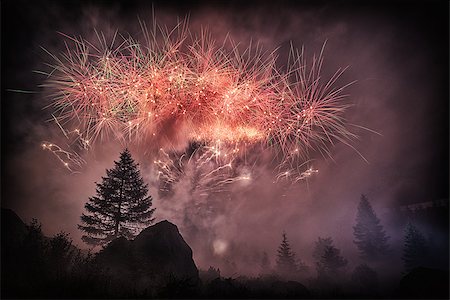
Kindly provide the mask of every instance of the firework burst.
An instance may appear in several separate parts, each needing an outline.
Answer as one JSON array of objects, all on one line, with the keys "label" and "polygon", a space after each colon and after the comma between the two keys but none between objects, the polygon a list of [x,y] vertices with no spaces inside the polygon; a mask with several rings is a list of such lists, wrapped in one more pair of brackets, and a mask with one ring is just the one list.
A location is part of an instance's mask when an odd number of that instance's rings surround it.
[{"label": "firework burst", "polygon": [[[323,60],[322,52],[308,64],[302,51],[291,49],[286,71],[282,72],[275,66],[276,52],[266,53],[256,44],[243,49],[228,38],[220,47],[206,32],[196,36],[189,31],[186,22],[181,22],[171,31],[155,26],[150,30],[142,23],[144,37],[142,42],[115,33],[109,41],[99,32],[95,43],[81,38],[67,37],[66,51],[57,55],[48,52],[54,60],[45,85],[51,92],[49,106],[56,122],[66,136],[67,128],[75,128],[85,149],[100,140],[113,140],[123,143],[134,143],[158,156],[154,163],[158,171],[157,176],[163,183],[161,190],[167,190],[180,179],[189,164],[194,164],[199,179],[192,185],[202,192],[222,191],[223,187],[238,180],[250,180],[250,172],[237,172],[238,163],[249,167],[256,162],[247,161],[248,149],[270,151],[279,162],[276,179],[289,179],[295,182],[309,177],[318,171],[308,166],[309,154],[313,151],[329,157],[331,147],[337,141],[346,143],[355,136],[347,130],[344,113],[349,106],[345,101],[344,86],[336,86],[336,81],[344,70],[339,70],[326,82],[320,77]],[[198,145],[194,151],[168,151],[167,149],[177,149],[180,135],[186,145]],[[58,158],[71,170],[74,162]],[[61,150],[51,147],[43,147],[55,153]],[[160,149],[162,139],[166,150]],[[170,134],[168,128],[174,128]]]}]

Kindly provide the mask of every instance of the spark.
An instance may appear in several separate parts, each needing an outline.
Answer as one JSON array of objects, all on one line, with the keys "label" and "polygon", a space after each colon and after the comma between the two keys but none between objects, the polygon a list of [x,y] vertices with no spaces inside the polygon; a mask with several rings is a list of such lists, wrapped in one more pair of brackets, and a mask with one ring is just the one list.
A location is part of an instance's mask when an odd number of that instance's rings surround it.
[{"label": "spark", "polygon": [[[342,86],[336,84],[345,69],[340,69],[327,81],[322,78],[323,50],[308,63],[304,50],[291,49],[286,71],[282,71],[275,65],[276,53],[263,52],[260,46],[251,46],[241,51],[237,43],[228,38],[219,47],[212,37],[203,32],[199,37],[189,31],[187,22],[181,22],[171,30],[159,28],[151,32],[141,23],[144,35],[143,42],[115,35],[111,41],[107,41],[103,34],[96,32],[98,42],[66,36],[68,42],[65,53],[54,54],[47,52],[55,62],[44,86],[51,91],[49,108],[56,123],[67,138],[66,126],[74,128],[83,149],[87,150],[99,141],[113,140],[123,144],[133,143],[146,150],[160,146],[159,141],[172,141],[166,130],[169,123],[178,128],[189,128],[184,137],[190,145],[201,145],[189,156],[186,151],[158,151],[159,159],[154,160],[158,178],[163,183],[161,189],[166,191],[185,174],[187,166],[195,164],[194,170],[201,176],[194,185],[202,191],[220,191],[232,182],[252,179],[249,174],[239,174],[234,165],[246,163],[248,148],[270,151],[280,162],[276,179],[290,179],[295,182],[311,177],[319,171],[314,169],[300,170],[312,151],[331,157],[331,148],[337,142],[347,143],[356,136],[347,129],[344,113],[350,107],[343,92],[352,83]],[[175,141],[167,148],[178,149]],[[68,169],[72,162],[61,160]],[[53,149],[52,153],[65,153],[60,149]]]},{"label": "spark", "polygon": [[44,141],[41,145],[42,149],[50,151],[57,159],[62,165],[72,173],[78,173],[77,168],[81,168],[85,161],[75,152],[67,151],[55,144],[50,142]]}]

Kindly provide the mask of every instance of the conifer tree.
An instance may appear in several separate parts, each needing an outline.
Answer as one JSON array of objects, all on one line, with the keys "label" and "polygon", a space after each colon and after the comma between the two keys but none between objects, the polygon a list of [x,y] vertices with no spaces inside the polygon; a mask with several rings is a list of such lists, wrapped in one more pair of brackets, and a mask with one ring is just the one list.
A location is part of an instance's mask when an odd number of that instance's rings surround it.
[{"label": "conifer tree", "polygon": [[129,239],[135,236],[142,227],[150,225],[154,220],[152,216],[155,210],[152,206],[152,197],[148,195],[148,188],[140,174],[138,167],[127,148],[121,153],[119,162],[115,161],[112,169],[106,170],[106,177],[102,177],[102,183],[96,183],[97,187],[95,196],[89,198],[89,201],[84,205],[87,213],[83,213],[81,217],[81,224],[77,227],[85,233],[82,237],[83,241],[91,245],[104,245],[114,239],[121,236]]},{"label": "conifer tree", "polygon": [[347,260],[340,255],[340,250],[336,248],[333,244],[333,240],[331,237],[323,238],[319,237],[315,244],[313,252],[313,258],[315,259],[317,271],[320,278],[329,278],[337,275],[340,269],[347,265]]},{"label": "conifer tree", "polygon": [[321,275],[332,276],[336,276],[340,270],[348,264],[348,261],[340,255],[340,250],[332,245],[330,246],[326,246],[324,250],[324,254],[323,254],[321,259],[317,265],[319,276]]},{"label": "conifer tree", "polygon": [[277,262],[277,271],[281,276],[289,277],[295,275],[297,270],[295,254],[292,250],[286,236],[286,232],[282,234],[283,239],[278,249]]},{"label": "conifer tree", "polygon": [[379,285],[379,281],[377,272],[365,264],[361,264],[356,267],[352,273],[351,278],[356,287],[358,288],[361,295],[372,295],[370,296],[376,295]]},{"label": "conifer tree", "polygon": [[389,239],[384,230],[370,203],[365,195],[361,195],[361,199],[358,208],[356,220],[356,225],[353,227],[354,231],[354,242],[357,246],[359,250],[361,258],[371,261],[378,260],[387,254],[388,254],[388,247],[387,240]]},{"label": "conifer tree", "polygon": [[314,258],[316,262],[320,262],[321,259],[325,252],[325,250],[327,246],[331,246],[333,245],[333,241],[331,237],[328,237],[324,238],[318,237],[318,239],[315,243],[315,246],[313,252],[313,258]]},{"label": "conifer tree", "polygon": [[403,250],[403,254],[402,258],[404,262],[405,271],[409,271],[416,267],[425,266],[427,258],[428,251],[425,238],[422,234],[417,227],[410,223],[409,222],[405,230],[404,245]]},{"label": "conifer tree", "polygon": [[47,252],[48,261],[50,273],[56,278],[59,279],[66,274],[73,265],[73,261],[76,256],[76,248],[72,246],[72,241],[69,236],[69,234],[64,232],[60,232],[54,236],[49,241]]}]

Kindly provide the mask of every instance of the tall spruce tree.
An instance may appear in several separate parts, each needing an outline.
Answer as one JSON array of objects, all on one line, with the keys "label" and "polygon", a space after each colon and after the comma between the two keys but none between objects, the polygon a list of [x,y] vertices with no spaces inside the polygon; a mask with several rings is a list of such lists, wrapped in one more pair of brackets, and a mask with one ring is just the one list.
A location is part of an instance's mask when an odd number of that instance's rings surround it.
[{"label": "tall spruce tree", "polygon": [[313,258],[314,258],[316,263],[320,261],[325,252],[325,250],[327,246],[331,246],[333,245],[333,241],[331,237],[328,237],[324,238],[318,237],[318,240],[315,242],[315,246],[313,252]]},{"label": "tall spruce tree", "polygon": [[284,277],[291,277],[295,275],[297,271],[296,261],[295,254],[291,249],[290,245],[287,239],[286,233],[282,233],[282,241],[278,249],[277,259],[276,263],[277,263],[276,267],[278,274]]},{"label": "tall spruce tree", "polygon": [[379,281],[377,272],[365,264],[359,264],[354,270],[351,275],[352,282],[353,282],[356,288],[358,288],[360,295],[368,295],[372,296],[376,295],[379,285]]},{"label": "tall spruce tree", "polygon": [[402,258],[404,262],[404,267],[407,272],[411,270],[416,267],[422,266],[426,266],[428,251],[425,238],[422,234],[417,227],[410,223],[409,222],[405,230],[404,245],[403,250],[403,254]]},{"label": "tall spruce tree", "polygon": [[332,237],[323,238],[319,237],[315,244],[313,252],[313,258],[315,259],[316,267],[319,278],[326,278],[335,277],[341,269],[347,265],[347,260],[340,255],[340,250],[334,246]]},{"label": "tall spruce tree", "polygon": [[125,149],[120,155],[120,159],[118,162],[114,161],[115,166],[111,169],[106,169],[106,177],[102,177],[102,183],[96,183],[96,196],[90,197],[85,206],[87,213],[83,213],[81,217],[81,224],[77,227],[87,234],[82,236],[82,240],[88,244],[93,245],[103,245],[118,237],[124,237],[129,239],[135,236],[142,227],[150,225],[154,220],[152,216],[155,210],[152,206],[152,197],[148,195],[148,188],[140,174],[137,163],[135,163],[128,149]]},{"label": "tall spruce tree", "polygon": [[361,199],[358,208],[356,220],[356,225],[353,227],[354,231],[354,242],[357,246],[359,250],[361,258],[370,261],[376,261],[388,254],[388,246],[387,242],[389,238],[386,234],[370,203],[365,195],[361,195]]},{"label": "tall spruce tree", "polygon": [[348,262],[345,258],[340,255],[340,250],[334,246],[330,245],[325,247],[324,252],[317,266],[318,271],[319,275],[336,276],[343,267],[347,266]]}]

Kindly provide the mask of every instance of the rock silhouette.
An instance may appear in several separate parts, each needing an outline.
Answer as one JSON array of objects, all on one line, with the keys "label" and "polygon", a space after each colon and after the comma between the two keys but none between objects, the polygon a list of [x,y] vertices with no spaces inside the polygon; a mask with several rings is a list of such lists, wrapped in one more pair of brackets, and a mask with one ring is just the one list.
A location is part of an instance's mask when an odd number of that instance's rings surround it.
[{"label": "rock silhouette", "polygon": [[27,228],[25,224],[15,212],[10,209],[1,208],[1,224],[2,246],[6,244],[10,246],[12,242],[14,244],[21,240],[25,236],[27,232]]},{"label": "rock silhouette", "polygon": [[[269,274],[257,277],[222,277],[219,270],[212,267],[207,271],[201,271],[201,278],[192,256],[192,251],[179,232],[177,226],[167,221],[160,222],[143,230],[133,241],[122,237],[114,240],[97,254],[83,253],[69,242],[62,233],[48,238],[41,232],[39,222],[35,221],[27,225],[11,210],[2,209],[1,214],[2,236],[1,293],[3,298],[50,298],[55,299],[92,298],[123,298],[149,298],[232,299],[255,298],[273,299],[280,298],[307,299],[329,297],[353,298],[357,297],[398,298],[448,299],[448,270],[419,267],[404,275],[400,282],[394,280],[386,293],[376,285],[377,274],[367,266],[359,268],[352,276],[354,286],[344,290],[333,282],[315,282],[310,279],[306,282],[286,281],[276,274]],[[64,247],[55,247],[57,241],[66,243]]]},{"label": "rock silhouette", "polygon": [[118,279],[133,281],[137,291],[150,286],[157,287],[163,285],[169,280],[177,280],[184,281],[189,280],[192,284],[196,284],[198,280],[198,270],[192,258],[192,251],[179,232],[177,226],[165,220],[151,226],[145,229],[133,240],[128,240],[122,237],[112,241],[101,251],[97,254],[96,259],[97,263],[109,274]]}]

